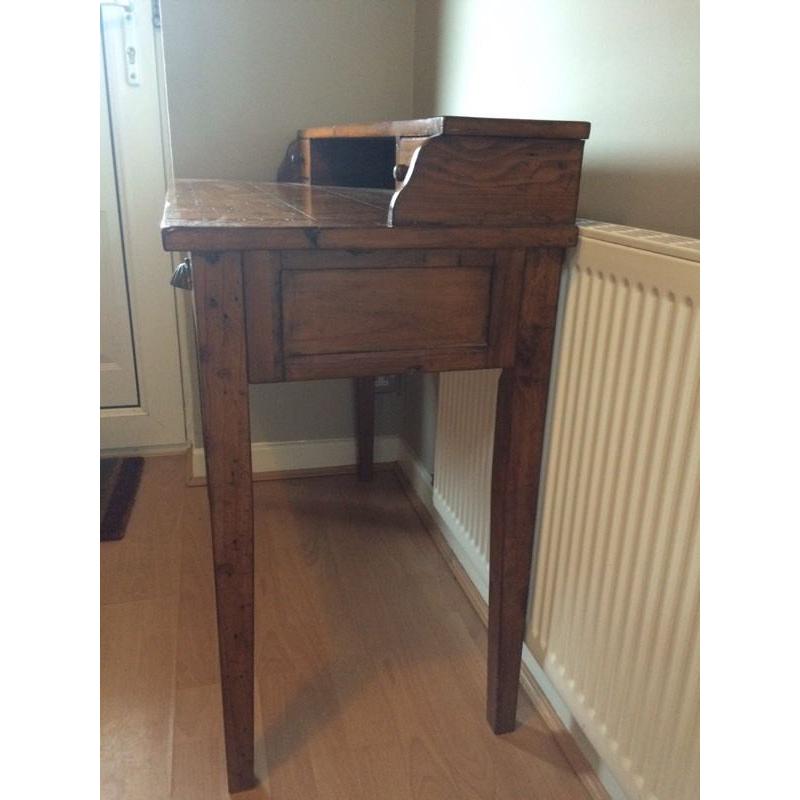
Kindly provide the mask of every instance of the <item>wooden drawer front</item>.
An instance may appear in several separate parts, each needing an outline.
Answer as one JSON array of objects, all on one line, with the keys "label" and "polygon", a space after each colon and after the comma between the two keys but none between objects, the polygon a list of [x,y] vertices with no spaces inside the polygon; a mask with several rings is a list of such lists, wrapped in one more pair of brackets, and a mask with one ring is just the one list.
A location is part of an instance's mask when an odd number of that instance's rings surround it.
[{"label": "wooden drawer front", "polygon": [[285,356],[302,355],[431,349],[464,346],[487,346],[491,293],[491,267],[424,267],[368,269],[285,270],[282,275],[283,341]]}]

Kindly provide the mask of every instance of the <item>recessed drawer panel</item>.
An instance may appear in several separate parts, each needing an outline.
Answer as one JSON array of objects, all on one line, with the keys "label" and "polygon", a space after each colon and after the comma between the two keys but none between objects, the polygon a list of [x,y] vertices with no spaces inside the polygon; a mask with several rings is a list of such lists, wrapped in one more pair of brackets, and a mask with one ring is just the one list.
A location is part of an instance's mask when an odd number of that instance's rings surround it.
[{"label": "recessed drawer panel", "polygon": [[487,344],[490,299],[491,267],[448,267],[357,269],[287,270],[282,273],[284,351],[286,355],[408,350]]}]

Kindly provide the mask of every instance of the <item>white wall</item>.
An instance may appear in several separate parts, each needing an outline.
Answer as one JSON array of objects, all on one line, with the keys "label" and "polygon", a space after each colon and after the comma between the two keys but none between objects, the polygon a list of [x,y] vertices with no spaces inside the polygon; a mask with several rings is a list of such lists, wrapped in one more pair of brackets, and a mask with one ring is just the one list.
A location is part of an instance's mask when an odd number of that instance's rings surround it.
[{"label": "white wall", "polygon": [[[162,0],[162,18],[172,144],[176,177],[218,177],[259,180],[273,180],[283,153],[298,128],[335,122],[403,118],[412,114],[413,29],[414,3],[407,0]],[[353,416],[350,381],[331,381],[299,384],[265,385],[251,388],[252,438],[257,441],[281,441],[349,436],[352,432]],[[400,399],[395,395],[380,395],[376,422],[379,433],[397,432]]]}]

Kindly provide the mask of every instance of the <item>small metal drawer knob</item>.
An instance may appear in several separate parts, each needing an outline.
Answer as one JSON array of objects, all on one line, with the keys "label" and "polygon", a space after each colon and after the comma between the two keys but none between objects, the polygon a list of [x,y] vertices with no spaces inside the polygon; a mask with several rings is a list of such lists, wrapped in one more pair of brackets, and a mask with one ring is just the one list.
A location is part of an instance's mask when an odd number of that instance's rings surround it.
[{"label": "small metal drawer knob", "polygon": [[408,172],[408,165],[404,164],[396,164],[393,170],[393,175],[396,181],[400,182],[404,181]]},{"label": "small metal drawer knob", "polygon": [[188,257],[178,264],[170,280],[171,286],[179,289],[190,290],[192,287],[191,262]]}]

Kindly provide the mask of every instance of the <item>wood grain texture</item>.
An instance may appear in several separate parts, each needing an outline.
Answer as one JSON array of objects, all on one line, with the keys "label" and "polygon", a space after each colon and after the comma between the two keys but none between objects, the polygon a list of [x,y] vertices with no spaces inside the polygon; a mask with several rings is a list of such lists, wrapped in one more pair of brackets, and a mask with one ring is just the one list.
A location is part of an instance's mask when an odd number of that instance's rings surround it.
[{"label": "wood grain texture", "polygon": [[[256,769],[261,787],[236,795],[236,800],[296,800],[300,798],[352,798],[356,800],[509,799],[585,800],[589,797],[562,750],[562,745],[525,697],[521,698],[519,730],[507,737],[493,737],[481,719],[486,632],[390,472],[376,472],[374,482],[360,485],[352,476],[268,482],[255,486],[257,600]],[[228,800],[214,617],[213,564],[205,490],[184,485],[182,457],[148,459],[126,539],[101,547],[101,573],[114,549],[112,575],[124,574],[129,553],[138,571],[175,574],[165,595],[104,604],[101,696],[103,797],[112,800]],[[161,542],[165,549],[141,556],[146,541]],[[106,592],[115,586],[110,574],[102,584]]]},{"label": "wood grain texture", "polygon": [[515,366],[502,370],[498,391],[492,476],[489,614],[489,649],[487,691],[487,718],[495,733],[507,733],[515,728],[522,645],[524,634],[540,476],[553,339],[563,250],[533,250],[527,254],[517,337]]},{"label": "wood grain texture", "polygon": [[589,138],[590,123],[582,122],[453,116],[435,117],[411,120],[340,124],[302,129],[297,134],[304,138],[338,138],[372,136],[398,137],[403,136],[435,136],[443,134],[488,136],[582,139]]},{"label": "wood grain texture", "polygon": [[193,252],[192,257],[199,368],[199,379],[215,570],[215,583],[228,782],[231,792],[254,786],[253,741],[253,522],[249,417],[242,268],[240,253],[201,254]]},{"label": "wood grain texture", "polygon": [[410,350],[482,345],[487,344],[491,271],[487,268],[476,267],[454,268],[412,268],[312,270],[286,272],[283,277],[283,337],[286,356],[355,352]]},{"label": "wood grain texture", "polygon": [[[244,253],[249,375],[251,382],[374,375],[408,371],[431,371],[506,366],[513,364],[516,323],[524,264],[524,251],[500,251],[495,264],[495,251],[476,249],[454,250],[403,249],[356,251],[284,251],[280,255],[281,280],[276,271],[277,256],[264,253]],[[318,348],[335,349],[341,347],[341,353],[313,353]],[[285,329],[276,332],[274,326],[277,319],[284,319]],[[285,301],[276,300],[276,291],[284,287]],[[277,306],[284,301],[287,307],[284,312]],[[286,364],[281,353],[286,342]]]},{"label": "wood grain texture", "polygon": [[357,448],[357,473],[360,481],[368,481],[372,479],[373,473],[375,422],[375,379],[372,375],[367,377],[355,378],[353,382],[355,401],[354,405]]},{"label": "wood grain texture", "polygon": [[[537,683],[527,666],[523,663],[521,667],[520,685],[546,724],[592,800],[609,800],[609,796],[571,732],[565,726]],[[396,475],[406,495],[467,599],[484,626],[488,625],[488,604],[457,558],[436,518],[420,499],[401,465],[397,462],[394,466]]]},{"label": "wood grain texture", "polygon": [[175,596],[101,605],[100,617],[101,637],[101,795],[108,800],[126,800],[130,798],[169,797],[172,755],[170,746],[171,712],[174,702],[174,681],[177,620]]},{"label": "wood grain texture", "polygon": [[395,250],[368,250],[364,251],[342,250],[307,251],[287,251],[282,254],[282,269],[288,269],[370,269],[412,267],[492,266],[494,261],[493,252],[489,250],[441,250],[419,249],[397,249]]},{"label": "wood grain texture", "polygon": [[258,251],[243,253],[243,284],[246,326],[248,379],[251,384],[283,380],[283,364],[280,279],[281,263],[280,253],[272,251]]},{"label": "wood grain texture", "polygon": [[177,180],[169,188],[161,225],[162,242],[166,250],[201,250],[205,251],[299,249],[493,248],[498,247],[568,246],[577,242],[577,229],[574,224],[553,225],[537,224],[512,227],[451,224],[447,225],[392,227],[389,217],[392,190],[345,187],[326,187],[287,183],[210,180]]},{"label": "wood grain texture", "polygon": [[383,228],[322,229],[313,227],[305,229],[218,227],[220,226],[163,229],[162,234],[165,249],[176,251],[198,250],[209,251],[234,250],[304,250],[308,251],[334,249],[371,250],[391,250],[401,248],[505,248],[545,246],[569,247],[577,244],[578,228],[574,225],[551,226],[541,225],[509,228],[472,226]]},{"label": "wood grain texture", "polygon": [[[168,459],[153,459],[146,462],[150,504],[137,504],[131,512],[126,530],[131,534],[131,540],[124,550],[118,547],[103,547],[103,569],[101,573],[101,593],[106,603],[124,603],[174,596],[177,591],[178,578],[176,540],[171,530],[180,524],[180,506],[171,504],[171,486],[183,478],[185,472],[176,469],[175,464]],[[155,525],[169,534],[162,537],[150,535]]]},{"label": "wood grain texture", "polygon": [[492,279],[492,294],[489,338],[490,346],[490,360],[493,366],[510,366],[514,365],[517,333],[517,321],[523,284],[525,264],[525,250],[501,250],[496,253]]},{"label": "wood grain texture", "polygon": [[331,248],[352,249],[424,248],[503,248],[547,246],[566,247],[576,244],[578,233],[577,225],[545,225],[510,227],[470,226],[438,226],[428,227],[416,226],[353,230],[341,229],[322,230],[313,245],[320,249]]},{"label": "wood grain texture", "polygon": [[459,136],[440,136],[432,139],[420,147],[413,159],[403,187],[392,199],[391,221],[393,225],[499,225],[514,226],[544,223],[563,224],[574,222],[576,212],[583,147],[582,141]]},{"label": "wood grain texture", "polygon": [[[360,484],[346,478],[262,484],[257,487],[257,513],[267,526],[257,539],[258,589],[258,629],[263,638],[256,660],[270,788],[274,800],[298,797],[425,800],[449,798],[587,797],[553,739],[529,704],[523,701],[526,724],[508,740],[494,738],[482,720],[481,693],[486,635],[390,473],[377,473],[372,484]],[[359,513],[339,513],[344,506]]]},{"label": "wood grain texture", "polygon": [[179,623],[178,602],[180,583],[181,528],[183,516],[183,465],[180,457],[147,459],[123,541],[103,543],[100,548],[100,682],[101,792],[104,800],[128,800],[132,798],[167,797],[170,790],[172,764],[171,737]]},{"label": "wood grain texture", "polygon": [[285,364],[287,381],[366,376],[380,374],[398,374],[406,372],[434,372],[464,369],[483,369],[491,366],[488,347],[460,347],[376,353],[372,352],[294,356],[287,356]]},{"label": "wood grain texture", "polygon": [[171,184],[167,197],[163,220],[163,226],[238,228],[284,228],[385,227],[387,223],[387,211],[392,192],[388,189],[372,189],[357,187],[327,187],[290,183],[220,180],[198,180],[178,179]]}]

